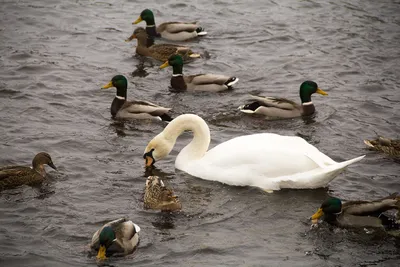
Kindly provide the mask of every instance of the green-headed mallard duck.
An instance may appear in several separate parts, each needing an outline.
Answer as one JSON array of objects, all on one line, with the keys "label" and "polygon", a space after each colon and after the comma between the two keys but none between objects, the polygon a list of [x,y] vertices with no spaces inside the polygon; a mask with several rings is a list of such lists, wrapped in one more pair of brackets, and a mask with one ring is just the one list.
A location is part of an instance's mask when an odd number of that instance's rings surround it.
[{"label": "green-headed mallard duck", "polygon": [[157,27],[156,26],[154,16],[152,11],[148,9],[144,9],[141,13],[138,19],[131,24],[136,24],[142,21],[146,21],[146,30],[147,34],[153,38],[157,37],[161,37],[169,40],[178,41],[183,41],[188,40],[194,38],[198,36],[202,36],[208,34],[194,22],[184,23],[186,22],[167,22],[163,23]]},{"label": "green-headed mallard duck", "polygon": [[181,210],[182,206],[177,196],[173,192],[173,191],[165,186],[163,182],[159,177],[155,176],[149,176],[146,181],[146,185],[144,199],[144,204],[145,208],[153,209],[157,210],[166,211],[170,211]]},{"label": "green-headed mallard duck", "polygon": [[251,96],[251,99],[256,101],[249,104],[243,105],[237,108],[242,112],[250,114],[260,114],[272,118],[291,118],[303,116],[307,116],[311,115],[315,112],[315,108],[311,100],[311,94],[317,93],[323,95],[327,95],[327,93],[320,89],[316,83],[312,81],[306,81],[301,84],[300,89],[300,96],[302,104],[298,104],[290,100],[284,98],[266,97]]},{"label": "green-headed mallard duck", "polygon": [[140,28],[135,29],[133,33],[126,41],[130,41],[133,39],[138,39],[138,44],[136,48],[136,53],[143,56],[147,56],[163,62],[167,60],[170,55],[175,54],[179,54],[186,60],[190,58],[197,58],[201,56],[195,53],[188,47],[179,45],[171,44],[158,44],[148,45],[148,37],[146,32],[143,28],[139,27]]},{"label": "green-headed mallard duck", "polygon": [[400,157],[400,140],[390,139],[382,137],[380,137],[374,140],[364,140],[364,143],[371,148],[375,150],[383,152],[391,156],[398,157]]},{"label": "green-headed mallard duck", "polygon": [[341,200],[334,197],[330,197],[322,203],[321,207],[318,210],[311,218],[315,225],[322,216],[323,220],[333,225],[344,228],[362,228],[366,227],[379,228],[390,228],[397,227],[395,220],[391,220],[382,213],[386,211],[394,209],[399,210],[400,208],[400,196],[394,194],[382,199],[371,201],[349,201],[342,204]]},{"label": "green-headed mallard duck", "polygon": [[103,260],[111,256],[124,256],[133,253],[137,246],[139,242],[139,237],[140,227],[131,221],[124,218],[122,218],[107,223],[94,233],[90,246],[92,250],[98,251],[97,257],[99,260]]},{"label": "green-headed mallard duck", "polygon": [[111,105],[111,114],[113,118],[122,119],[156,119],[165,121],[169,121],[173,119],[166,113],[171,109],[169,108],[165,108],[146,101],[141,101],[137,100],[133,101],[127,101],[127,89],[128,83],[126,77],[122,75],[115,75],[109,83],[103,86],[102,89],[105,89],[113,87],[117,88],[117,93]]},{"label": "green-headed mallard duck", "polygon": [[32,167],[18,166],[12,166],[0,167],[0,190],[13,188],[24,184],[29,185],[33,185],[41,183],[44,179],[46,175],[44,165],[46,164],[52,168],[57,170],[55,165],[53,163],[51,158],[49,154],[44,152],[39,152],[34,158],[32,162]]},{"label": "green-headed mallard duck", "polygon": [[179,55],[171,55],[168,59],[160,68],[164,68],[168,66],[172,66],[173,70],[173,74],[171,78],[171,87],[176,90],[181,91],[205,91],[216,92],[231,89],[233,85],[239,81],[239,79],[235,77],[231,76],[232,77],[222,75],[210,74],[184,75],[182,74],[183,66],[183,58]]}]

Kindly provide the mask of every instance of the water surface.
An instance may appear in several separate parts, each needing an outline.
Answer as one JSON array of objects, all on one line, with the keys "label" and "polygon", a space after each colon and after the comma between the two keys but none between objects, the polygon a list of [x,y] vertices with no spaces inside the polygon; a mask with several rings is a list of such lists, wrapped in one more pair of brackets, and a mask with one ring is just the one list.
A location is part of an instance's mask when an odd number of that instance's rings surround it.
[{"label": "water surface", "polygon": [[[38,151],[48,151],[60,172],[49,170],[50,178],[39,188],[25,186],[0,193],[0,262],[2,266],[96,266],[95,258],[88,256],[86,247],[92,235],[104,222],[127,215],[142,228],[140,247],[132,256],[110,261],[115,266],[313,266],[398,266],[400,260],[398,243],[393,239],[341,230],[331,231],[327,227],[311,231],[307,219],[329,194],[346,199],[370,199],[383,197],[400,189],[399,181],[400,165],[386,156],[366,150],[362,140],[379,134],[397,138],[400,128],[400,49],[400,2],[395,0],[283,1],[162,1],[88,1],[32,0],[10,1],[2,0],[0,7],[0,137],[0,165],[29,164]],[[333,181],[327,189],[311,190],[285,190],[269,194],[255,188],[229,186],[192,177],[173,168],[175,156],[191,137],[188,133],[180,138],[170,157],[158,163],[156,172],[180,195],[184,211],[173,215],[144,210],[142,200],[145,181],[142,153],[148,141],[166,126],[162,123],[139,122],[120,124],[111,119],[109,107],[116,91],[99,89],[117,74],[127,75],[129,82],[128,97],[149,100],[173,109],[174,116],[184,113],[196,113],[207,121],[211,130],[212,146],[240,135],[263,132],[301,136],[338,162],[367,153],[365,160],[351,166]],[[190,43],[196,51],[210,55],[184,67],[185,73],[211,72],[237,76],[241,79],[234,90],[218,94],[204,93],[171,93],[168,89],[171,69],[157,69],[161,63],[134,55],[134,43],[123,42],[135,29],[131,24],[145,7],[153,9],[157,23],[173,20],[198,20],[209,33],[207,37]],[[318,112],[311,120],[268,121],[239,114],[236,108],[245,102],[249,94],[269,95],[297,99],[300,82],[308,79],[316,81],[329,95],[312,97]]]}]

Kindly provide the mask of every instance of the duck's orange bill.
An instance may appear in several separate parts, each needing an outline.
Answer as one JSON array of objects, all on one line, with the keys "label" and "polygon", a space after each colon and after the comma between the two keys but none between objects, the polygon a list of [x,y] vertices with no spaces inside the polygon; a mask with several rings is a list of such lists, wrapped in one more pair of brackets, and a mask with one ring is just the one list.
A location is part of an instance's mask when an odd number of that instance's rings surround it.
[{"label": "duck's orange bill", "polygon": [[323,216],[324,214],[324,213],[320,207],[316,213],[312,215],[311,219],[313,220],[317,220]]},{"label": "duck's orange bill", "polygon": [[105,260],[106,258],[106,247],[102,245],[101,245],[98,251],[97,258],[97,259],[101,260]]},{"label": "duck's orange bill", "polygon": [[169,65],[168,61],[167,61],[164,63],[159,67],[160,69],[168,67]]},{"label": "duck's orange bill", "polygon": [[319,88],[318,87],[316,93],[323,95],[328,95],[328,93],[327,93],[321,89]]},{"label": "duck's orange bill", "polygon": [[138,37],[134,34],[133,33],[130,37],[125,40],[125,42],[129,42]]},{"label": "duck's orange bill", "polygon": [[102,89],[107,89],[113,87],[113,84],[111,80],[110,82],[102,87]]},{"label": "duck's orange bill", "polygon": [[132,24],[136,24],[144,20],[140,17],[142,16],[139,16],[139,18],[133,22],[132,23]]}]

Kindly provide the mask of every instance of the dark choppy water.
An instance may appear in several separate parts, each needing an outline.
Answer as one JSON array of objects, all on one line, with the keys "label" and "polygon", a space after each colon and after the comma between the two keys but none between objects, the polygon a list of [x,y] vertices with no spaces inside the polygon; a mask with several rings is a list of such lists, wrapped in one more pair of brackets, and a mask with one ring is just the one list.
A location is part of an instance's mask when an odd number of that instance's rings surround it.
[{"label": "dark choppy water", "polygon": [[[2,0],[0,7],[0,78],[1,146],[0,165],[29,163],[38,151],[49,151],[60,172],[50,171],[51,179],[40,188],[23,187],[0,193],[0,262],[2,266],[95,266],[94,258],[88,257],[85,247],[94,232],[103,222],[127,215],[142,227],[140,248],[133,256],[112,261],[115,266],[268,266],[397,266],[400,260],[398,243],[391,239],[378,239],[345,231],[309,230],[307,219],[327,196],[327,190],[289,190],[268,194],[253,188],[232,187],[191,177],[173,168],[175,156],[189,139],[189,134],[181,138],[171,157],[158,164],[158,172],[179,194],[184,206],[183,212],[171,216],[144,210],[141,200],[145,183],[142,153],[148,141],[163,128],[163,124],[136,123],[116,124],[110,119],[109,108],[115,92],[98,90],[116,74],[124,74],[130,80],[128,98],[138,97],[174,108],[174,115],[191,112],[199,114],[208,121],[212,132],[212,145],[240,135],[264,131],[302,136],[334,159],[339,161],[367,153],[367,157],[334,180],[329,187],[331,193],[345,199],[378,198],[400,189],[399,180],[400,165],[385,156],[366,150],[361,139],[375,136],[375,132],[391,137],[397,137],[400,129],[400,1],[347,0],[343,1],[189,1],[178,3],[174,1],[118,1]],[[133,56],[132,45],[123,42],[133,30],[131,23],[145,7],[153,9],[157,22],[172,20],[199,20],[209,33],[208,37],[193,43],[197,51],[210,53],[210,58],[199,60],[185,67],[186,73],[205,72],[223,73],[238,76],[241,80],[234,91],[218,94],[175,94],[167,91],[171,70],[158,70],[159,62]],[[246,98],[249,93],[282,96],[298,99],[298,84],[307,79],[313,79],[330,94],[327,98],[318,95],[313,98],[318,112],[311,124],[300,119],[268,122],[242,115],[235,110]]]}]

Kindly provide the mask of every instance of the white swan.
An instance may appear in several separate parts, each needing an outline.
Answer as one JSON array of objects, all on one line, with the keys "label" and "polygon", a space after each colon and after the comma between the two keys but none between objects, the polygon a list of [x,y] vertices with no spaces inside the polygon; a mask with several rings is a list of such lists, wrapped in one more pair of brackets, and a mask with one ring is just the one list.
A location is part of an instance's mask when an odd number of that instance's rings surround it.
[{"label": "white swan", "polygon": [[163,131],[151,140],[145,149],[143,157],[146,161],[146,166],[152,165],[169,154],[175,144],[177,137],[187,130],[192,131],[194,136],[192,141],[181,150],[176,159],[175,167],[193,176],[208,180],[217,181],[231,185],[242,186],[254,186],[259,187],[269,192],[283,188],[294,188],[299,189],[324,187],[349,165],[362,159],[365,155],[340,163],[336,162],[300,137],[290,136],[282,136],[277,134],[267,133],[256,134],[237,137],[218,145],[207,152],[210,141],[210,129],[203,119],[196,115],[190,114],[185,114],[177,117],[168,124]]}]

